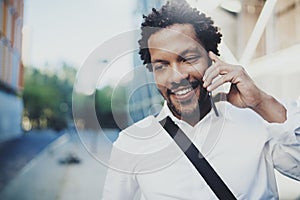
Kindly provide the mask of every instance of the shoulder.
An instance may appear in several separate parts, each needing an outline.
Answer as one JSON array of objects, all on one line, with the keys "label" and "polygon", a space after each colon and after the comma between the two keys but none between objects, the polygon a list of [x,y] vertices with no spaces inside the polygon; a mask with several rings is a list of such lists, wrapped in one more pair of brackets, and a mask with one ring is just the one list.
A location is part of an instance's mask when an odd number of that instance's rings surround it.
[{"label": "shoulder", "polygon": [[155,146],[152,144],[159,144],[161,139],[162,141],[165,137],[165,135],[163,129],[156,118],[153,116],[149,116],[137,122],[125,129],[120,132],[118,139],[114,142],[114,147],[120,148],[127,151],[138,153],[136,152],[142,153],[146,153],[144,152],[148,149],[152,149],[154,148],[149,148],[149,146]]},{"label": "shoulder", "polygon": [[239,108],[227,102],[224,102],[224,115],[226,120],[235,122],[237,124],[249,124],[247,125],[253,124],[260,125],[264,125],[264,120],[256,113],[252,110],[248,108]]},{"label": "shoulder", "polygon": [[254,146],[258,149],[263,148],[269,137],[268,131],[264,121],[259,115],[250,109],[240,108],[234,106],[229,103],[224,103],[224,112],[222,112],[222,120],[223,126],[221,139],[226,146],[230,148],[229,146],[234,144],[234,147],[237,149],[243,150],[246,152],[251,151]]},{"label": "shoulder", "polygon": [[[168,148],[173,141],[169,135],[167,134],[154,116],[150,116],[138,122],[137,122],[120,132],[118,139],[114,142],[110,158],[110,166],[115,169],[123,171],[132,172],[136,172],[142,170],[149,171],[149,167],[153,166],[153,164],[157,165],[157,163],[159,168],[161,163],[154,162],[161,159],[156,159],[161,156],[161,152],[171,152],[167,151],[173,147]],[[170,154],[167,155],[170,157]],[[154,167],[155,169],[158,167]]]},{"label": "shoulder", "polygon": [[230,104],[230,103],[226,102],[224,106],[225,106],[223,116],[224,114],[224,125],[226,128],[226,130],[230,130],[231,134],[234,134],[238,136],[236,137],[245,137],[245,139],[247,134],[249,137],[260,138],[260,140],[267,140],[268,136],[267,127],[266,128],[266,123],[262,117],[252,110],[247,108],[239,108]]},{"label": "shoulder", "polygon": [[120,135],[120,139],[129,137],[134,138],[144,138],[153,135],[153,131],[157,129],[160,129],[160,126],[157,120],[154,116],[151,115],[133,124],[125,129],[121,131]]}]

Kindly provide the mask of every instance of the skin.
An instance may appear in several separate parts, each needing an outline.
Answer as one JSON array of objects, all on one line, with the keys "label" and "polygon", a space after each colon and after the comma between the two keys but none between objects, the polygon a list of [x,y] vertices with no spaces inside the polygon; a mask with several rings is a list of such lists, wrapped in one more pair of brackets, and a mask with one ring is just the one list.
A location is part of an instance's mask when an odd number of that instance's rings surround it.
[{"label": "skin", "polygon": [[167,102],[170,109],[174,116],[185,121],[193,126],[205,116],[211,109],[210,100],[207,91],[212,91],[227,82],[231,82],[231,89],[227,95],[227,101],[236,106],[242,108],[251,108],[267,121],[281,123],[286,120],[286,109],[275,99],[258,88],[246,72],[242,66],[228,64],[219,59],[213,52],[207,52],[196,37],[195,30],[191,24],[174,24],[166,28],[158,31],[150,36],[148,43],[155,80],[158,89]]},{"label": "skin", "polygon": [[[158,88],[163,97],[167,100],[169,108],[176,117],[185,121],[192,125],[194,125],[206,115],[211,110],[210,100],[205,89],[202,86],[202,79],[205,72],[211,62],[205,49],[196,39],[194,30],[192,26],[187,24],[176,24],[164,29],[163,29],[150,36],[148,43],[155,80]],[[176,94],[176,92],[191,88],[193,89],[186,94],[182,95]]]}]

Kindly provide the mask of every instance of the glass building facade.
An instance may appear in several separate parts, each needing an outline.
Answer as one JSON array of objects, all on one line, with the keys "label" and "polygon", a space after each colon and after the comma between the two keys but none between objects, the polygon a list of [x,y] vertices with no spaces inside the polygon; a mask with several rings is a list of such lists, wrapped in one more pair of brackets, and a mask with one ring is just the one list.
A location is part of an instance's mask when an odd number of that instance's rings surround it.
[{"label": "glass building facade", "polygon": [[[129,117],[129,125],[135,122],[140,120],[149,115],[156,115],[160,111],[163,100],[161,96],[156,88],[154,81],[152,72],[149,72],[147,68],[143,65],[141,60],[137,51],[134,55],[133,59],[134,67],[134,77],[129,89],[128,95],[130,116]],[[133,16],[133,20],[135,24],[135,27],[140,27],[143,19],[142,16],[150,13],[152,8],[159,8],[166,1],[162,0],[137,0],[136,2],[137,8]],[[136,38],[137,38],[136,43],[141,37],[139,33],[137,33]]]}]

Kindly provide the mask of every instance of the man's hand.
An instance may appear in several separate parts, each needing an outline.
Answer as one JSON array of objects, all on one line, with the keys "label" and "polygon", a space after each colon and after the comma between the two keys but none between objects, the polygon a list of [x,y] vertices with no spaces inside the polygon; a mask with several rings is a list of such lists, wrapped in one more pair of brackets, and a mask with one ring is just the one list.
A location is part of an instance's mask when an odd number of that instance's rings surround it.
[{"label": "man's hand", "polygon": [[286,120],[286,109],[278,101],[261,90],[255,85],[253,81],[247,73],[242,66],[229,64],[222,61],[213,52],[209,52],[209,56],[213,62],[213,63],[206,71],[203,77],[204,82],[203,86],[207,88],[208,91],[213,91],[213,90],[227,82],[231,82],[231,87],[227,95],[226,93],[227,101],[236,106],[242,108],[251,108],[269,122],[276,122],[281,123]]}]

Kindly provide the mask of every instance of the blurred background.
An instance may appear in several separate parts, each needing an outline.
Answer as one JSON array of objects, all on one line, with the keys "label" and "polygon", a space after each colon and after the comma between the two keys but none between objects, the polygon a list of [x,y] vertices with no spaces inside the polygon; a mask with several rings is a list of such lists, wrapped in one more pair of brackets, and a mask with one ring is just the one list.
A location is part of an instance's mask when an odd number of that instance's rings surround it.
[{"label": "blurred background", "polygon": [[[97,199],[101,197],[103,183],[107,167],[92,156],[102,150],[107,157],[110,151],[109,147],[104,148],[103,135],[111,142],[117,138],[121,129],[150,114],[159,112],[161,99],[153,84],[144,84],[153,81],[152,74],[139,68],[142,64],[136,51],[114,60],[110,56],[99,55],[92,64],[97,69],[104,69],[108,67],[113,68],[104,75],[108,78],[90,92],[73,91],[76,75],[89,56],[98,46],[127,31],[138,29],[142,20],[142,14],[148,14],[153,6],[158,8],[166,1],[162,0],[128,0],[124,1],[110,0],[0,0],[0,178],[0,199]],[[190,4],[212,17],[223,34],[223,40],[220,48],[222,59],[229,62],[242,64],[260,88],[281,100],[299,100],[300,94],[300,20],[300,0],[187,0]],[[283,177],[277,173],[280,199],[300,199],[300,183]],[[89,121],[89,109],[96,112],[96,117],[101,125],[101,131]],[[72,95],[80,114],[74,119],[72,111]],[[129,41],[135,48],[139,37],[138,31],[134,39]],[[115,85],[124,76],[130,76],[129,81]],[[95,101],[92,105],[86,102],[86,96],[92,97]],[[113,103],[117,108],[111,108]],[[116,119],[122,119],[117,124]]]}]

